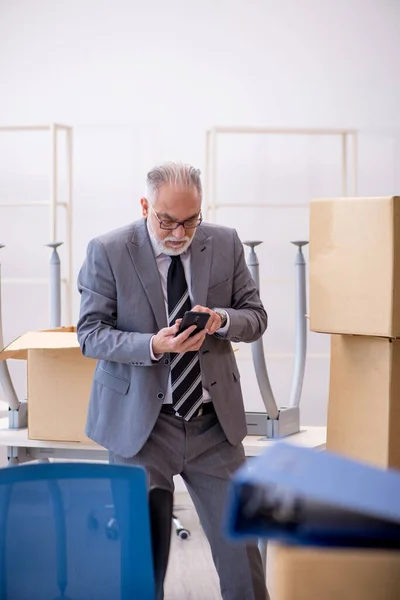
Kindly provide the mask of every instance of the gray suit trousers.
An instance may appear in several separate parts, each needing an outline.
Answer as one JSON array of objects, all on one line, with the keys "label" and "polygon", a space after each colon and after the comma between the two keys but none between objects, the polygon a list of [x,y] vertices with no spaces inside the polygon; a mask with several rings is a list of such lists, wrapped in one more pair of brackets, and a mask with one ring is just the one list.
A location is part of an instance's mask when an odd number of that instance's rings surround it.
[{"label": "gray suit trousers", "polygon": [[234,446],[228,442],[215,414],[204,415],[187,422],[172,415],[161,412],[150,436],[140,451],[133,458],[124,458],[110,453],[110,463],[141,465],[147,469],[150,479],[150,484],[165,487],[173,491],[173,476],[178,474],[182,476],[194,504],[204,531],[209,541],[215,566],[219,576],[221,592],[223,600],[267,600],[268,598],[260,553],[256,545],[246,545],[228,540],[223,534],[222,529],[228,484],[232,474],[246,461],[242,443]]}]

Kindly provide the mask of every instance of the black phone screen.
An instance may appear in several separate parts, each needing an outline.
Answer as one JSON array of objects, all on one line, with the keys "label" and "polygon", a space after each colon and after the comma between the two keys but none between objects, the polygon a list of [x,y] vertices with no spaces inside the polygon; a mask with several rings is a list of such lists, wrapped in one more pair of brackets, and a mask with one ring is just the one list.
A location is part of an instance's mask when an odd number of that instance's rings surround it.
[{"label": "black phone screen", "polygon": [[204,329],[209,319],[210,315],[207,313],[191,311],[187,311],[184,315],[182,319],[178,333],[182,333],[184,330],[193,325],[196,325],[196,329],[189,335],[193,336],[201,330]]}]

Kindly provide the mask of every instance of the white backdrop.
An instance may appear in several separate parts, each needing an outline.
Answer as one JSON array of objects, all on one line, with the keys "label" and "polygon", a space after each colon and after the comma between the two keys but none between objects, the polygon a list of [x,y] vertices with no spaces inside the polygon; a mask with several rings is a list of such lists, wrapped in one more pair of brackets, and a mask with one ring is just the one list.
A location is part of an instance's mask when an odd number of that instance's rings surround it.
[{"label": "white backdrop", "polygon": [[[81,264],[89,238],[140,217],[139,202],[147,170],[158,160],[186,160],[204,169],[205,129],[213,125],[259,125],[281,127],[354,127],[359,129],[359,195],[395,194],[399,188],[400,130],[398,60],[399,3],[394,0],[305,0],[257,0],[147,1],[36,0],[0,0],[0,122],[4,124],[63,122],[74,126],[74,279]],[[222,202],[265,202],[274,208],[219,209],[217,221],[236,227],[242,239],[253,237],[265,241],[258,251],[261,264],[261,293],[270,317],[270,328],[264,339],[272,383],[279,403],[284,404],[289,395],[292,371],[294,332],[294,250],[289,241],[308,237],[308,206],[302,206],[315,196],[341,194],[340,139],[300,137],[230,136],[219,139],[218,196]],[[0,201],[46,200],[49,188],[49,143],[45,133],[0,133]],[[46,277],[49,257],[46,208],[0,208],[0,241],[8,246],[0,252],[4,277]],[[48,327],[48,293],[45,285],[3,284],[3,318],[6,343],[27,330]],[[311,333],[302,407],[302,423],[319,424],[325,423],[329,368],[327,337]],[[249,347],[242,345],[237,355],[248,411],[262,407],[251,363]],[[10,363],[20,396],[25,394],[25,365]],[[79,297],[74,292],[74,320],[79,312]]]}]

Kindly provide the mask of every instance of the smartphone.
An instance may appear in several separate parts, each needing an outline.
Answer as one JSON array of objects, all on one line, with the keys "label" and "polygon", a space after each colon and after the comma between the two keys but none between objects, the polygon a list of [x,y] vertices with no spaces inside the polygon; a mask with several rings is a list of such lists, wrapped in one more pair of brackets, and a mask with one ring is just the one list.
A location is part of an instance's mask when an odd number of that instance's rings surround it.
[{"label": "smartphone", "polygon": [[204,329],[210,317],[211,316],[207,313],[191,311],[187,311],[184,315],[181,322],[177,335],[178,335],[191,326],[196,324],[196,329],[191,333],[189,337],[190,337],[196,334],[201,330]]}]

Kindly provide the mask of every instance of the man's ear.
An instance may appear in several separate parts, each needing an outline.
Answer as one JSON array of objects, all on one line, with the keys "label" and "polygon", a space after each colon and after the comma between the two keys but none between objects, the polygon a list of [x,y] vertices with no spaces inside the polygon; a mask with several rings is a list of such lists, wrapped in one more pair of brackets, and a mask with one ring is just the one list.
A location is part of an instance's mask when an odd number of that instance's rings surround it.
[{"label": "man's ear", "polygon": [[142,208],[142,216],[147,219],[149,211],[148,200],[144,197],[142,197],[140,201]]}]

